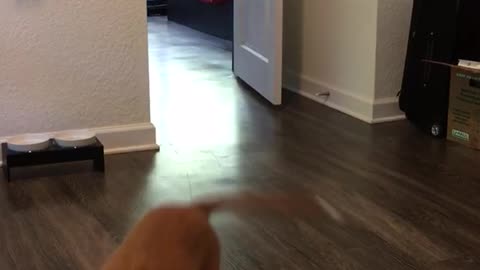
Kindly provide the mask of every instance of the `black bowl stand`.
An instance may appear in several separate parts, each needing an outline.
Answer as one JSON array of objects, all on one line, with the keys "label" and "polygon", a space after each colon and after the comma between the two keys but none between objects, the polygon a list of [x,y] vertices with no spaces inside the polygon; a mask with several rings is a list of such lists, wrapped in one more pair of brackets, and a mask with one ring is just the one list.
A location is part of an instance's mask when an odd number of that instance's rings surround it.
[{"label": "black bowl stand", "polygon": [[44,150],[32,152],[17,152],[9,149],[7,143],[2,143],[1,148],[2,148],[3,170],[7,181],[11,180],[10,169],[17,167],[21,167],[70,162],[79,161],[92,160],[94,168],[97,171],[104,172],[105,168],[104,163],[104,146],[96,137],[96,142],[89,146],[73,148],[66,148],[58,146],[52,138],[50,141],[50,146]]}]

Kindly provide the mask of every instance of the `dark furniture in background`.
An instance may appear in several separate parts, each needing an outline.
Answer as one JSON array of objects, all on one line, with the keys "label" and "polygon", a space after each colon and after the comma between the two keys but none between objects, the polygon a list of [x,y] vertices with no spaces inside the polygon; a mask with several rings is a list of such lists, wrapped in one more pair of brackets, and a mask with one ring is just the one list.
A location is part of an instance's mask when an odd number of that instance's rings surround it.
[{"label": "dark furniture in background", "polygon": [[400,107],[406,114],[407,118],[424,130],[435,136],[441,137],[445,136],[447,122],[450,81],[450,68],[421,61],[425,59],[457,65],[459,59],[474,60],[480,60],[480,26],[477,22],[477,12],[480,8],[480,0],[415,0],[412,17],[411,28],[404,77],[400,97]]},{"label": "dark furniture in background", "polygon": [[10,182],[11,176],[10,172],[11,168],[31,166],[78,161],[92,160],[95,169],[104,173],[104,146],[97,138],[95,144],[84,147],[74,148],[63,148],[57,145],[53,139],[50,142],[50,146],[45,150],[27,153],[13,151],[8,149],[7,143],[2,143],[1,148],[2,148],[3,168],[6,179]]},{"label": "dark furniture in background", "polygon": [[168,18],[170,20],[197,30],[229,41],[233,41],[233,0],[227,0],[221,4],[209,4],[203,3],[198,0],[170,0],[168,8]]},{"label": "dark furniture in background", "polygon": [[168,10],[168,0],[147,0],[147,12],[149,16],[154,15],[166,15]]}]

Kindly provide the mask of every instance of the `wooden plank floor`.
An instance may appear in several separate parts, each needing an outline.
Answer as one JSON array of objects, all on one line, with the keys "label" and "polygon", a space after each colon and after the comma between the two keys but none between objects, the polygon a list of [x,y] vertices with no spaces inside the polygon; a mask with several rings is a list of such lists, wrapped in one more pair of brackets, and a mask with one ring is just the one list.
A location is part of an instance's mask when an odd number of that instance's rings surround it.
[{"label": "wooden plank floor", "polygon": [[53,166],[14,171],[15,182],[8,184],[0,178],[0,269],[42,270],[96,269],[127,232],[128,228],[149,209],[167,201],[187,202],[196,197],[209,193],[232,191],[248,188],[263,191],[293,190],[322,196],[340,211],[346,224],[337,224],[323,212],[304,220],[292,220],[285,217],[263,218],[225,213],[215,215],[212,219],[222,242],[222,270],[287,269],[480,269],[480,178],[478,172],[478,152],[444,141],[431,139],[404,122],[400,122],[371,126],[297,96],[287,94],[282,108],[272,108],[250,90],[237,83],[229,70],[231,64],[228,50],[205,36],[158,18],[149,21],[150,58],[152,89],[152,118],[157,127],[162,150],[158,153],[136,153],[106,157],[106,175],[90,172],[89,164],[81,163],[68,166]]}]

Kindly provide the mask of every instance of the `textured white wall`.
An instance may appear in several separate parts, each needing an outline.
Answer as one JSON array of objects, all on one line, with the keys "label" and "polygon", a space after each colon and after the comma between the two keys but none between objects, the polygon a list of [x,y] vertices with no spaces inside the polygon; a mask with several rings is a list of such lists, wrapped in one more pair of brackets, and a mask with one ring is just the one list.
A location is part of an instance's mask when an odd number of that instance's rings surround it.
[{"label": "textured white wall", "polygon": [[2,0],[0,7],[0,137],[30,132],[45,132],[78,128],[88,128],[149,122],[148,58],[147,51],[147,35],[145,1],[119,0],[115,1],[81,0],[60,1],[54,0]]},{"label": "textured white wall", "polygon": [[401,87],[408,41],[411,17],[413,5],[413,0],[378,0],[377,44],[376,61],[376,75],[375,98],[380,99],[391,98],[396,96]]},{"label": "textured white wall", "polygon": [[372,98],[374,94],[376,31],[377,0],[362,1],[356,0],[285,0],[285,65],[286,69],[313,79],[319,82],[361,98]]}]

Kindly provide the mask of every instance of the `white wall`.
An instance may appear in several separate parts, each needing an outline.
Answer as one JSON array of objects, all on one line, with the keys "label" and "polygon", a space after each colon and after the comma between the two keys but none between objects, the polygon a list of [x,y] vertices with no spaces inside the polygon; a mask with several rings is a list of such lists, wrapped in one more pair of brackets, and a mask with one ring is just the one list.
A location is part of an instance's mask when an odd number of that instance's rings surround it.
[{"label": "white wall", "polygon": [[[145,1],[116,0],[113,5],[111,1],[83,0],[58,1],[53,0],[5,0],[0,3],[0,137],[33,132],[46,132],[82,128],[94,128],[107,132],[105,127],[114,126],[117,131],[121,130],[125,132],[137,125],[141,126],[148,132],[155,132],[149,118],[149,101],[147,35]],[[155,144],[154,140],[149,142],[141,142]]]},{"label": "white wall", "polygon": [[[411,16],[413,5],[413,0],[378,0],[377,44],[376,61],[375,99],[376,104],[390,103],[396,99],[396,96],[401,87],[408,42]],[[394,115],[397,108],[394,107],[395,111],[389,112],[390,115]],[[384,113],[375,111],[374,114]]]},{"label": "white wall", "polygon": [[[286,87],[341,111],[368,122],[380,122],[404,117],[399,111],[395,94],[400,88],[398,84],[402,73],[409,25],[411,0],[374,0],[370,1],[348,0],[285,0],[285,66],[284,83]],[[330,92],[329,99],[316,97],[315,93]]]}]

